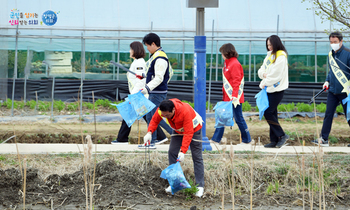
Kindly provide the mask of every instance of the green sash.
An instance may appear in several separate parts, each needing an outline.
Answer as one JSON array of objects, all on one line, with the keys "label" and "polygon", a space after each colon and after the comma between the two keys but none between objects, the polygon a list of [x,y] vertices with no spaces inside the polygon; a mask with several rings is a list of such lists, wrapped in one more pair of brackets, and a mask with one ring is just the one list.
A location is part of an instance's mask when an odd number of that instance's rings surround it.
[{"label": "green sash", "polygon": [[346,76],[345,76],[343,72],[339,67],[337,63],[334,59],[332,55],[332,51],[329,52],[329,57],[330,67],[340,84],[342,85],[344,89],[341,91],[347,93],[347,95],[349,95],[349,91],[350,81],[349,82]]}]

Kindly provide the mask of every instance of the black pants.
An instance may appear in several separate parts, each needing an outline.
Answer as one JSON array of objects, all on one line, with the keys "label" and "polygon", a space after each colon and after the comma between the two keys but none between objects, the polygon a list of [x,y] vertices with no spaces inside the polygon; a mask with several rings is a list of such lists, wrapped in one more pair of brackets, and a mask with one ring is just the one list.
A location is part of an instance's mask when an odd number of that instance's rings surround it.
[{"label": "black pants", "polygon": [[[330,92],[328,92],[327,99],[327,103],[325,115],[321,132],[321,136],[324,140],[328,140],[329,134],[331,130],[332,124],[333,119],[336,108],[339,104],[340,103],[342,104],[345,115],[347,112],[347,104],[344,105],[341,101],[347,97],[347,95],[346,93],[338,94],[334,94]],[[348,121],[349,126],[350,125],[350,121]],[[346,119],[346,114],[345,117]]]},{"label": "black pants", "polygon": [[[128,138],[131,130],[131,127],[128,127],[127,123],[123,120],[120,128],[118,133],[117,140],[119,142],[128,142]],[[162,140],[166,138],[166,136],[163,131],[160,127],[159,125],[157,128],[157,138],[158,140]],[[145,115],[143,118],[147,123]]]},{"label": "black pants", "polygon": [[273,142],[277,143],[279,141],[279,137],[283,136],[285,134],[283,130],[278,121],[278,117],[277,108],[278,105],[281,101],[283,97],[284,93],[284,91],[279,91],[281,92],[267,93],[268,97],[269,105],[268,109],[265,110],[264,115],[264,116],[268,123],[270,127],[270,141]]},{"label": "black pants", "polygon": [[[194,140],[191,141],[190,145],[192,157],[192,162],[193,160],[195,179],[197,185],[198,183],[198,187],[204,187],[204,165],[202,155],[202,142],[200,141],[194,141],[197,140],[201,140],[202,136],[201,129],[200,130],[194,133],[193,138]],[[179,152],[182,145],[183,135],[175,135],[171,137],[171,139],[168,152],[169,164],[170,165],[176,163]],[[177,134],[174,130],[172,134]]]}]

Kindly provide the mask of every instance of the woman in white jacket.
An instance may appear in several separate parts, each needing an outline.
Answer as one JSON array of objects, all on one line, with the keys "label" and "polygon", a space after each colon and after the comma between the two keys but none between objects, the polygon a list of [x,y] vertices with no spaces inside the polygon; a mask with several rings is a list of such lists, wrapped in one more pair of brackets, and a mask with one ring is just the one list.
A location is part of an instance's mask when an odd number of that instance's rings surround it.
[{"label": "woman in white jacket", "polygon": [[[142,89],[145,86],[146,82],[146,78],[142,78],[141,75],[146,73],[145,72],[145,66],[146,64],[144,59],[145,55],[145,51],[142,43],[137,41],[135,41],[130,44],[130,58],[134,59],[130,67],[130,71],[135,72],[138,76],[138,77],[133,74],[132,75],[129,71],[127,74],[129,93],[132,94],[136,93]],[[123,121],[120,128],[117,139],[111,142],[113,144],[124,144],[122,143],[128,144],[128,137],[130,133],[131,129],[131,126],[130,129],[124,120]],[[148,97],[148,94],[144,96]]]},{"label": "woman in white jacket", "polygon": [[262,89],[266,88],[269,104],[269,108],[264,111],[264,116],[268,123],[270,127],[270,143],[263,146],[265,147],[272,148],[278,148],[282,147],[289,138],[284,132],[278,121],[277,111],[277,107],[283,98],[284,92],[288,87],[289,83],[288,78],[288,67],[287,52],[279,37],[276,35],[272,35],[266,39],[266,48],[268,52],[263,64],[258,71],[258,75],[261,80],[259,87]]}]

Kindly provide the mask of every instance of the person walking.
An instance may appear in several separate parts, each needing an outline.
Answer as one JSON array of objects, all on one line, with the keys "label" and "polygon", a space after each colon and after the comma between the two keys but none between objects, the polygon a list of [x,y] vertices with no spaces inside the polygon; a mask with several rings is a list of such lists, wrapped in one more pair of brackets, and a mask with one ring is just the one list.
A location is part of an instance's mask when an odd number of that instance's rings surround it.
[{"label": "person walking", "polygon": [[[150,58],[146,63],[146,83],[141,92],[144,94],[149,94],[149,100],[157,106],[146,115],[147,122],[150,122],[157,108],[162,101],[166,99],[168,87],[168,82],[170,81],[172,74],[172,69],[167,56],[163,50],[161,46],[161,41],[158,35],[154,33],[149,33],[143,38],[143,42],[146,46],[150,54]],[[151,144],[154,148],[154,144],[160,144],[166,142],[167,140],[165,133],[160,129],[154,132],[153,132]],[[160,125],[162,127],[170,134],[172,133],[171,127],[161,120]],[[163,137],[157,140],[157,135]],[[138,148],[144,148],[142,144]],[[162,132],[159,135],[158,132]]]},{"label": "person walking", "polygon": [[[137,74],[137,76],[128,72],[127,73],[127,74],[129,93],[132,94],[136,93],[142,89],[146,83],[146,78],[142,78],[141,74],[145,74],[146,64],[145,60],[144,59],[145,55],[145,51],[142,43],[137,41],[135,41],[130,44],[130,56],[133,60],[132,64],[131,64],[129,70]],[[123,120],[120,128],[118,134],[117,139],[111,142],[111,144],[128,144],[128,138],[132,127],[128,127],[127,123]]]},{"label": "person walking", "polygon": [[[344,113],[347,113],[347,106],[341,102],[346,98],[350,91],[349,81],[350,75],[350,49],[343,45],[343,35],[339,32],[333,32],[329,35],[329,39],[332,50],[329,53],[328,57],[330,70],[322,87],[328,90],[325,116],[320,136],[319,138],[311,142],[316,144],[320,144],[320,146],[327,147],[329,146],[328,138],[331,130],[333,118],[337,106],[341,103],[343,107]],[[350,120],[346,122],[350,125]],[[350,143],[348,146],[350,147]]]},{"label": "person walking", "polygon": [[269,107],[264,111],[264,116],[270,128],[270,143],[263,146],[267,148],[282,147],[289,138],[289,137],[284,131],[278,121],[277,111],[277,107],[283,98],[284,92],[288,87],[289,83],[288,78],[288,67],[287,52],[279,37],[276,35],[272,35],[266,39],[266,43],[267,55],[264,60],[263,64],[258,71],[258,75],[261,80],[259,87],[262,89],[266,88],[269,103]]},{"label": "person walking", "polygon": [[[204,192],[204,167],[202,155],[202,137],[201,130],[203,121],[201,117],[189,104],[182,102],[178,99],[174,98],[175,99],[166,100],[162,101],[153,116],[149,124],[148,131],[144,138],[145,146],[152,140],[152,135],[161,121],[165,120],[172,127],[173,131],[170,142],[168,153],[169,165],[176,163],[177,159],[181,162],[185,160],[185,155],[190,145],[194,169],[195,179],[198,191],[194,194],[198,197],[202,197]],[[169,186],[166,190],[167,193],[171,193],[171,187]]]},{"label": "person walking", "polygon": [[[233,116],[237,125],[238,125],[241,135],[242,140],[242,144],[248,144],[252,143],[250,134],[246,123],[243,116],[241,103],[244,103],[244,95],[243,91],[244,85],[244,74],[243,69],[241,65],[238,60],[238,54],[234,47],[230,42],[221,46],[219,50],[221,53],[224,60],[223,77],[223,89],[222,87],[223,95],[223,101],[232,101]],[[215,129],[214,136],[213,134],[212,141],[219,143],[222,138],[224,133],[225,127],[220,127]]]}]

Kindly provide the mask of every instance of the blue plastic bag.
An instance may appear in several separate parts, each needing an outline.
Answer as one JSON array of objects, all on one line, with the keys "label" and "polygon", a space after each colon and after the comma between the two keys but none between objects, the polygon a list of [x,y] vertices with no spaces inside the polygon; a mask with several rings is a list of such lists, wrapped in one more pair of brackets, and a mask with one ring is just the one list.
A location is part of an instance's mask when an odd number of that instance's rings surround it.
[{"label": "blue plastic bag", "polygon": [[128,99],[130,102],[137,115],[137,119],[141,119],[141,118],[152,110],[156,107],[154,103],[153,103],[149,100],[139,91],[140,92],[138,92],[134,94],[128,95]]},{"label": "blue plastic bag", "polygon": [[219,128],[227,126],[232,126],[234,125],[233,118],[233,113],[232,102],[230,101],[221,101],[217,103],[213,109],[214,111],[215,109],[215,128]]},{"label": "blue plastic bag", "polygon": [[172,194],[173,194],[180,190],[187,188],[191,188],[190,184],[187,181],[184,175],[181,167],[180,162],[175,162],[177,163],[172,164],[162,171],[160,177],[164,179],[167,179],[171,188]]},{"label": "blue plastic bag", "polygon": [[346,96],[346,98],[342,100],[342,103],[345,105],[347,102],[347,113],[344,114],[346,114],[346,118],[348,122],[350,119],[350,101],[349,103],[350,99],[350,93],[347,98]]},{"label": "blue plastic bag", "polygon": [[264,114],[264,112],[269,106],[268,95],[267,97],[266,86],[265,88],[261,90],[258,94],[255,95],[256,101],[256,105],[258,106],[259,112],[259,119],[261,120]]},{"label": "blue plastic bag", "polygon": [[131,104],[130,101],[127,100],[119,104],[110,104],[116,106],[119,112],[124,120],[128,126],[129,128],[137,119],[137,114]]}]

